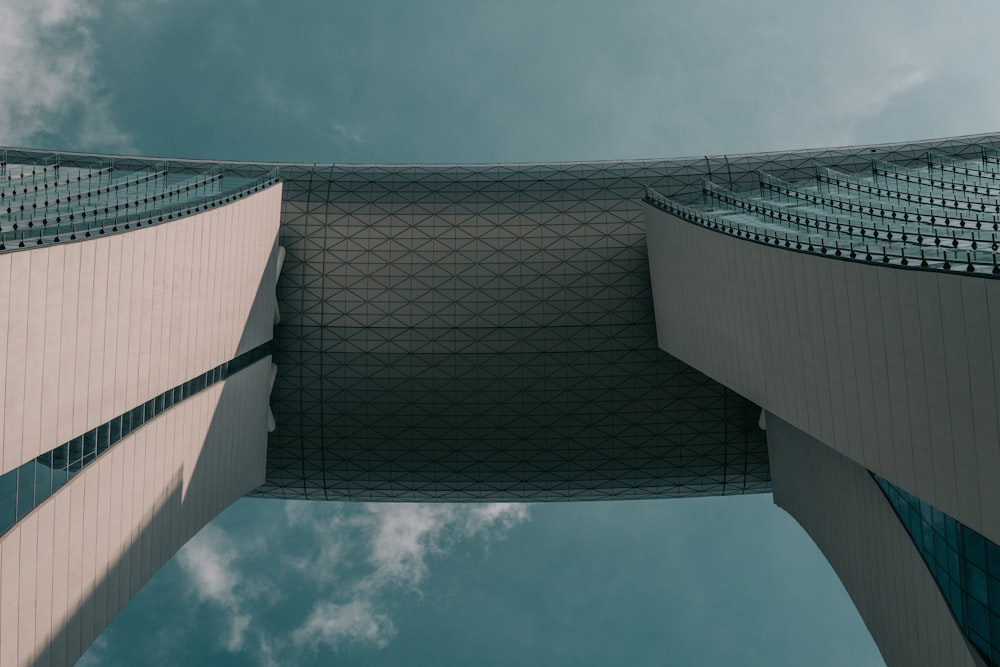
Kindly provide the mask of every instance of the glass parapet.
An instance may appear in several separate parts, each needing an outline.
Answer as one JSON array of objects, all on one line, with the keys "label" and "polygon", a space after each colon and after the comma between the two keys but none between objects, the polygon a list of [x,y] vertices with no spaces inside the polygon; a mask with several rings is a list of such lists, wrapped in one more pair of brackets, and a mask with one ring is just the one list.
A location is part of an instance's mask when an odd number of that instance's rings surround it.
[{"label": "glass parapet", "polygon": [[980,534],[917,497],[873,474],[874,478],[890,502],[924,560],[944,596],[953,615],[965,635],[991,666],[1000,665],[1000,547]]},{"label": "glass parapet", "polygon": [[106,451],[120,441],[166,410],[212,385],[228,378],[270,354],[270,342],[224,363],[137,406],[0,476],[0,536]]},{"label": "glass parapet", "polygon": [[0,251],[69,241],[118,232],[168,221],[221,206],[260,190],[276,182],[277,174],[274,169],[263,176],[249,178],[224,174],[221,168],[209,168],[199,174],[175,173],[165,165],[139,170],[122,170],[109,163],[82,168],[58,164],[16,165],[0,162]]},{"label": "glass parapet", "polygon": [[851,174],[816,166],[814,178],[789,182],[759,171],[754,189],[735,191],[705,179],[700,203],[682,203],[647,187],[645,201],[675,216],[739,238],[798,251],[908,268],[973,273],[1000,278],[997,254],[1000,229],[1000,165],[994,151],[984,148],[980,160],[964,160],[928,153],[923,165],[905,167],[873,159],[869,173]]}]

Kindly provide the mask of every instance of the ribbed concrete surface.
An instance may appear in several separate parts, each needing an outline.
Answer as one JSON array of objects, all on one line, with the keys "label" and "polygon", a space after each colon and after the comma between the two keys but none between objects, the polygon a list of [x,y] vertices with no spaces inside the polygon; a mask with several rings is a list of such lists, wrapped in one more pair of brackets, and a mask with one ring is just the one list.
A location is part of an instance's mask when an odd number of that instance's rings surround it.
[{"label": "ribbed concrete surface", "polygon": [[869,473],[861,466],[775,416],[767,414],[768,438],[773,477],[775,503],[786,510],[804,527],[836,571],[868,627],[889,667],[984,666],[979,654],[967,644],[927,566],[891,506]]},{"label": "ribbed concrete surface", "polygon": [[281,193],[280,184],[229,205],[156,226],[81,241],[0,254],[0,341],[0,415],[0,475],[172,387],[271,339],[274,274],[273,250],[278,231]]},{"label": "ribbed concrete surface", "polygon": [[0,538],[0,665],[71,665],[157,569],[215,515],[263,481],[270,358],[265,359],[171,408],[114,446]]},{"label": "ribbed concrete surface", "polygon": [[1000,542],[1000,435],[996,391],[1000,381],[1000,341],[1000,280],[974,275],[937,273],[849,261],[761,245],[685,222],[647,205],[647,231],[659,346],[867,468],[930,503],[995,542]]}]

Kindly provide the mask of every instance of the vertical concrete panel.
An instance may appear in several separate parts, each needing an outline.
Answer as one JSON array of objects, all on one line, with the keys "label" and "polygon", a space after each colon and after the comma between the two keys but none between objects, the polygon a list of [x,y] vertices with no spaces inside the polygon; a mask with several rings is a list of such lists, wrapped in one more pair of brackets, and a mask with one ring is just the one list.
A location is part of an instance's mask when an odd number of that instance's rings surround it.
[{"label": "vertical concrete panel", "polygon": [[124,396],[124,389],[119,386],[117,372],[121,354],[118,342],[121,304],[120,292],[122,284],[121,275],[122,269],[124,236],[116,235],[107,239],[108,250],[108,278],[106,315],[107,319],[104,335],[104,367],[100,377],[101,410],[99,419],[102,424],[121,412],[117,410],[119,404],[117,400],[119,396]]},{"label": "vertical concrete panel", "polygon": [[915,476],[911,452],[910,415],[907,387],[908,381],[904,349],[904,337],[908,334],[903,330],[900,312],[900,296],[897,279],[901,271],[878,271],[877,277],[880,300],[881,322],[884,341],[888,399],[883,411],[888,413],[888,422],[884,427],[888,432],[883,447],[887,447],[894,460],[895,477],[891,481],[905,488],[914,488]]},{"label": "vertical concrete panel", "polygon": [[181,354],[181,342],[184,329],[182,290],[184,277],[189,273],[190,267],[186,257],[189,250],[182,233],[169,234],[168,255],[168,262],[176,269],[169,274],[165,289],[165,301],[169,301],[168,310],[170,314],[169,331],[169,338],[166,350],[166,360],[167,376],[163,383],[165,387],[173,386],[174,379],[180,375]]},{"label": "vertical concrete panel", "polygon": [[50,652],[53,665],[70,664],[67,654],[66,636],[63,630],[68,614],[69,533],[71,517],[71,494],[63,491],[54,496],[49,502],[53,507],[52,594],[51,632],[53,637]]},{"label": "vertical concrete panel", "polygon": [[865,288],[862,277],[863,269],[856,264],[846,264],[844,276],[845,276],[849,329],[853,353],[853,367],[857,390],[859,429],[859,460],[872,469],[881,470],[878,454],[877,432],[876,397],[872,379],[872,356],[868,349],[869,341],[867,333],[868,323],[865,311]]},{"label": "vertical concrete panel", "polygon": [[803,391],[801,398],[806,404],[804,413],[809,432],[818,434],[821,430],[821,413],[829,410],[829,398],[822,402],[819,393],[819,387],[826,383],[825,373],[821,372],[818,361],[818,350],[823,344],[822,332],[814,329],[818,321],[818,314],[815,302],[815,293],[816,287],[814,269],[815,262],[801,253],[788,253],[788,263],[792,274],[795,299],[794,320],[797,324],[802,359],[800,373],[803,380]]},{"label": "vertical concrete panel", "polygon": [[785,372],[783,376],[790,386],[789,421],[808,429],[809,420],[807,407],[805,381],[803,370],[803,333],[799,325],[799,306],[796,294],[798,283],[798,277],[791,263],[792,253],[780,250],[771,250],[771,260],[775,265],[775,281],[774,290],[780,300],[778,316],[783,340],[782,347],[785,353]]},{"label": "vertical concrete panel", "polygon": [[[164,453],[164,488],[169,490],[182,473],[183,460],[175,439],[176,433],[173,428],[171,420],[158,418]],[[177,498],[169,497],[165,509],[163,521],[164,562],[182,545],[177,538],[176,525],[180,508],[179,493]]]},{"label": "vertical concrete panel", "polygon": [[[8,349],[7,345],[11,299],[11,293],[14,288],[11,281],[13,254],[2,254],[0,258],[0,371],[5,378],[8,354]],[[0,380],[0,425],[5,421],[6,383]],[[0,475],[8,469],[3,465],[6,458],[4,454],[5,448],[4,428],[0,428]]]},{"label": "vertical concrete panel", "polygon": [[18,625],[17,643],[18,647],[18,663],[27,664],[32,659],[34,650],[37,579],[38,574],[37,563],[37,540],[38,526],[36,521],[27,521],[21,526],[19,566]]},{"label": "vertical concrete panel", "polygon": [[[210,283],[204,283],[203,292],[209,295],[208,303],[214,312],[222,313],[221,330],[225,332],[225,338],[212,339],[214,344],[210,349],[206,367],[212,367],[215,360],[229,357],[236,346],[229,341],[238,340],[238,334],[234,335],[234,313],[236,306],[236,298],[243,282],[240,270],[243,257],[242,246],[244,234],[229,240],[224,232],[226,220],[234,214],[231,208],[216,211],[210,231],[210,242],[205,269]],[[223,259],[223,250],[218,244],[225,239],[232,242],[234,246],[231,259],[231,269],[239,278],[238,282],[226,284],[219,280],[221,265],[225,263]],[[212,286],[225,285],[222,289]]]},{"label": "vertical concrete panel", "polygon": [[144,520],[147,509],[143,502],[144,471],[146,456],[146,433],[141,430],[136,433],[131,444],[134,454],[134,458],[130,470],[134,479],[131,491],[130,501],[133,507],[132,514],[130,518],[131,540],[129,575],[129,597],[134,596],[142,585],[142,543],[144,539]]},{"label": "vertical concrete panel", "polygon": [[827,357],[828,350],[836,344],[828,340],[829,332],[825,327],[823,307],[824,291],[820,286],[820,276],[829,262],[817,262],[803,255],[799,257],[804,278],[804,290],[808,311],[806,318],[811,343],[808,347],[810,361],[808,370],[812,375],[807,378],[814,391],[814,399],[818,408],[817,421],[813,429],[827,442],[834,440],[832,412],[833,401]]},{"label": "vertical concrete panel", "polygon": [[754,341],[755,333],[749,326],[740,328],[739,323],[750,321],[746,316],[748,289],[747,256],[740,252],[736,241],[728,238],[726,259],[731,268],[729,291],[731,295],[733,309],[730,316],[731,329],[736,341],[734,351],[736,355],[741,392],[746,392],[756,384],[755,368],[760,362],[755,359],[758,349]]},{"label": "vertical concrete panel", "polygon": [[[146,516],[143,521],[143,525],[150,525],[151,517],[149,508],[155,508],[160,495],[160,488],[156,484],[156,467],[158,451],[155,431],[144,427],[145,453],[146,451],[144,473],[143,506],[146,510]],[[142,558],[142,582],[147,581],[152,575],[154,571],[154,563],[153,552],[155,548],[155,533],[148,529],[143,531]]]},{"label": "vertical concrete panel", "polygon": [[122,551],[125,540],[122,530],[122,518],[124,459],[123,447],[119,445],[106,454],[109,460],[101,462],[102,467],[110,468],[110,477],[108,485],[110,498],[110,508],[108,516],[108,552],[109,558],[108,562],[106,602],[109,623],[121,608],[120,588]]},{"label": "vertical concrete panel", "polygon": [[143,239],[143,255],[138,258],[142,261],[142,273],[136,285],[140,295],[141,313],[140,319],[135,328],[138,336],[139,354],[138,396],[136,404],[143,402],[161,392],[163,389],[150,384],[150,374],[154,352],[152,346],[154,316],[157,309],[157,303],[154,299],[154,288],[157,270],[164,271],[164,267],[157,265],[159,231],[164,228],[148,228],[142,231]]},{"label": "vertical concrete panel", "polygon": [[78,296],[77,317],[75,328],[77,340],[75,357],[73,410],[73,435],[79,435],[87,430],[88,416],[87,412],[88,404],[87,396],[92,382],[90,374],[90,356],[93,345],[92,334],[94,290],[94,274],[96,254],[94,243],[85,242],[79,243],[81,259],[79,278],[80,283]]},{"label": "vertical concrete panel", "polygon": [[[234,240],[234,251],[232,260],[234,273],[240,277],[239,281],[231,286],[227,294],[216,294],[221,297],[229,296],[225,307],[226,317],[227,345],[220,346],[215,352],[218,357],[232,357],[236,347],[231,341],[238,341],[240,335],[236,332],[237,324],[237,311],[243,312],[243,296],[246,285],[245,265],[246,261],[246,234],[234,235],[227,234],[232,221],[231,211],[223,210],[219,211],[220,217],[219,223],[216,228],[216,233],[223,238],[230,238]],[[213,253],[213,273],[218,271],[221,258],[217,253]]]},{"label": "vertical concrete panel", "polygon": [[[684,257],[678,257],[671,244],[687,241],[682,232],[674,239],[667,241],[667,258],[664,263],[669,269],[665,278],[665,284],[674,290],[679,290],[676,312],[687,313],[693,313],[690,301],[690,286],[681,274],[685,269],[689,259]],[[658,324],[662,329],[663,333],[658,335],[663,336],[670,341],[671,349],[676,350],[675,354],[679,355],[685,353],[690,348],[689,339],[692,334],[690,329],[679,327],[675,318],[668,315],[658,320]],[[668,218],[663,224],[664,228],[669,226],[672,233],[680,223],[673,219]]]},{"label": "vertical concrete panel", "polygon": [[81,637],[81,612],[82,606],[83,544],[86,537],[84,533],[84,519],[85,487],[79,483],[66,485],[64,493],[70,496],[70,511],[67,580],[67,613],[65,625],[66,645],[67,656],[77,656],[82,652]]},{"label": "vertical concrete panel", "polygon": [[131,260],[131,271],[127,295],[130,301],[130,310],[131,316],[128,328],[128,339],[127,346],[128,364],[126,376],[126,406],[134,406],[141,402],[139,395],[139,377],[145,370],[140,364],[140,353],[141,331],[143,316],[143,296],[142,285],[145,278],[145,250],[147,242],[147,234],[143,232],[132,232],[135,239]]},{"label": "vertical concrete panel", "polygon": [[716,303],[720,306],[713,315],[713,346],[712,355],[717,361],[717,373],[727,371],[732,377],[735,386],[739,384],[738,362],[736,358],[737,343],[735,339],[736,333],[731,325],[734,308],[731,290],[728,286],[731,281],[732,267],[727,263],[722,249],[727,240],[720,232],[712,231],[710,236],[705,234],[706,239],[711,241],[706,249],[706,260],[714,262],[718,268],[711,277],[712,285],[712,294],[716,296]]},{"label": "vertical concrete panel", "polygon": [[845,397],[843,361],[841,354],[842,350],[839,337],[836,304],[834,295],[832,267],[835,261],[817,263],[816,290],[819,318],[818,323],[823,329],[822,363],[825,368],[826,378],[825,383],[829,409],[823,410],[824,441],[840,451],[845,451],[848,438],[846,422],[843,417],[847,412]]},{"label": "vertical concrete panel", "polygon": [[[132,258],[136,251],[135,244],[135,233],[121,235],[121,258],[118,289],[119,318],[116,329],[116,340],[115,403],[115,407],[136,404],[129,401],[128,383],[130,372],[130,364],[135,362],[129,354],[133,308],[131,293],[133,264]],[[121,414],[125,409],[119,409],[114,414]]]},{"label": "vertical concrete panel", "polygon": [[[154,458],[154,469],[152,485],[160,494],[167,486],[169,477],[165,472],[166,441],[164,435],[163,420],[155,420],[147,425],[150,430],[149,438],[153,444]],[[169,557],[170,552],[166,549],[164,536],[167,531],[168,523],[164,517],[155,524],[152,534],[152,542],[151,557],[154,573]]]},{"label": "vertical concrete panel", "polygon": [[[748,317],[746,313],[747,301],[747,279],[746,257],[744,253],[740,252],[734,240],[730,239],[726,246],[725,260],[731,268],[731,287],[734,310],[731,320],[734,324],[733,331],[736,343],[735,351],[736,355],[739,386],[745,391],[754,385],[751,356],[756,350],[753,340],[754,334],[751,328],[750,323],[753,318]],[[741,330],[739,323],[747,323]]]},{"label": "vertical concrete panel", "polygon": [[[248,235],[248,245],[251,259],[249,263],[248,284],[251,294],[250,314],[239,345],[234,356],[241,354],[272,338],[273,325],[274,287],[276,280],[276,265],[275,242],[278,226],[275,224],[270,226],[255,226]],[[269,210],[275,210],[273,193],[268,190],[256,206],[258,210],[255,219],[266,220]]]},{"label": "vertical concrete panel", "polygon": [[32,641],[37,657],[36,664],[41,665],[51,664],[50,644],[52,635],[53,568],[54,564],[53,550],[55,505],[51,501],[41,505],[32,519],[38,528],[38,533],[35,589],[32,593],[35,599],[35,635]]},{"label": "vertical concrete panel", "polygon": [[166,227],[160,226],[149,230],[154,238],[155,251],[153,269],[148,278],[151,291],[149,301],[151,305],[150,322],[151,323],[149,345],[150,353],[149,364],[147,368],[147,397],[151,398],[159,394],[168,386],[164,366],[166,358],[163,342],[164,338],[164,330],[167,325],[165,318],[165,301],[164,297],[166,276],[172,268],[167,262],[168,239],[171,235]]},{"label": "vertical concrete panel", "polygon": [[113,617],[109,615],[107,602],[108,592],[108,580],[110,557],[111,488],[115,481],[113,477],[113,466],[103,461],[94,477],[98,480],[97,506],[95,512],[96,525],[95,534],[95,580],[94,601],[94,627],[97,632],[108,624]]},{"label": "vertical concrete panel", "polygon": [[858,386],[858,378],[855,363],[853,326],[847,278],[848,263],[841,261],[835,261],[830,264],[831,288],[835,310],[836,334],[841,361],[840,367],[844,400],[845,412],[839,416],[843,423],[847,438],[841,451],[855,460],[863,460],[863,453],[860,416],[861,404]]},{"label": "vertical concrete panel", "polygon": [[767,315],[766,299],[759,298],[767,293],[765,284],[763,250],[758,244],[751,244],[749,248],[750,260],[747,265],[749,272],[752,293],[760,296],[752,302],[748,302],[748,310],[753,310],[751,314],[755,323],[758,352],[754,357],[759,362],[755,370],[763,380],[764,392],[756,399],[750,398],[761,405],[774,404],[778,399],[780,380],[776,378],[774,360],[772,327],[774,322]]},{"label": "vertical concrete panel", "polygon": [[871,265],[857,265],[861,280],[860,302],[863,321],[863,332],[866,336],[868,357],[867,361],[868,377],[871,384],[872,409],[874,428],[869,430],[869,435],[864,440],[871,467],[892,480],[897,478],[895,458],[892,449],[891,406],[886,355],[886,343],[882,326],[883,304],[878,277],[878,269]]},{"label": "vertical concrete panel", "polygon": [[110,291],[109,274],[111,245],[106,237],[92,242],[95,252],[92,312],[90,355],[90,369],[88,374],[86,422],[84,426],[88,430],[95,425],[107,421],[106,409],[103,403],[105,398],[104,383],[106,379],[106,369],[114,363],[106,363],[107,346],[106,341],[108,325],[108,304]]},{"label": "vertical concrete panel", "polygon": [[16,665],[18,660],[20,568],[20,527],[16,526],[5,535],[0,543],[0,665]]},{"label": "vertical concrete panel", "polygon": [[[31,300],[30,270],[31,252],[14,253],[11,267],[8,315],[9,319],[6,343],[7,351],[3,421],[2,425],[4,442],[2,468],[3,472],[14,469],[23,462],[24,387],[27,369],[26,356],[28,341],[28,312]],[[31,455],[31,448],[29,444],[28,459]]]},{"label": "vertical concrete panel", "polygon": [[1000,541],[1000,494],[986,492],[987,487],[997,487],[1000,479],[1000,432],[997,420],[997,397],[993,372],[995,354],[992,335],[1000,342],[1000,328],[994,334],[990,328],[990,311],[987,290],[995,285],[983,280],[961,280],[961,287],[970,392],[971,423],[975,441],[977,472],[980,482],[976,491],[980,506],[981,526],[997,526],[993,541]]},{"label": "vertical concrete panel", "polygon": [[97,516],[100,481],[100,467],[87,473],[80,482],[84,490],[83,537],[82,556],[81,591],[83,602],[81,617],[81,646],[84,648],[92,642],[95,636],[95,604],[94,597],[97,581]]},{"label": "vertical concrete panel", "polygon": [[131,568],[132,562],[129,550],[134,538],[133,522],[134,502],[134,491],[135,447],[131,446],[124,447],[118,445],[122,452],[122,469],[120,519],[120,534],[119,539],[122,546],[117,576],[118,598],[117,602],[119,609],[124,607],[133,594],[131,587]]},{"label": "vertical concrete panel", "polygon": [[916,281],[925,371],[925,382],[928,392],[928,407],[929,427],[927,435],[913,433],[915,439],[929,436],[935,480],[933,497],[918,490],[913,491],[943,511],[955,517],[959,517],[954,456],[952,452],[951,408],[948,404],[946,392],[941,392],[940,388],[947,387],[946,355],[941,320],[943,314],[941,310],[937,276],[932,274],[917,274]]},{"label": "vertical concrete panel", "polygon": [[[192,256],[191,271],[186,284],[186,293],[190,295],[187,310],[190,326],[188,330],[186,347],[194,364],[201,368],[206,367],[211,356],[208,351],[216,344],[215,340],[204,340],[203,324],[208,311],[205,300],[218,288],[207,284],[206,264],[212,240],[210,235],[211,227],[211,217],[207,217],[201,224],[188,229],[188,242],[192,247]],[[224,335],[222,314],[216,311],[214,324],[219,332]]]},{"label": "vertical concrete panel", "polygon": [[927,434],[930,427],[929,421],[926,384],[912,379],[925,377],[924,352],[921,330],[921,321],[917,293],[917,271],[901,271],[896,278],[899,318],[904,368],[907,375],[905,386],[910,428],[905,431],[910,438],[908,450],[913,471],[913,486],[905,488],[913,492],[921,488],[933,496],[934,482],[933,459]]},{"label": "vertical concrete panel", "polygon": [[[954,456],[959,513],[951,515],[970,527],[982,525],[980,509],[980,491],[978,485],[978,470],[973,423],[971,385],[969,366],[970,359],[965,332],[967,320],[964,312],[962,278],[942,275],[938,277],[940,305],[942,316],[941,323],[945,356],[946,385],[941,387],[946,394],[951,416],[951,434],[950,441]],[[935,442],[935,447],[946,444]],[[979,309],[986,305],[981,303]]]},{"label": "vertical concrete panel", "polygon": [[44,350],[41,369],[41,386],[45,388],[44,396],[39,399],[43,417],[39,427],[38,447],[40,452],[48,451],[61,443],[57,438],[58,389],[60,377],[60,364],[62,325],[61,320],[63,307],[65,246],[56,246],[47,253],[48,257],[44,335]]},{"label": "vertical concrete panel", "polygon": [[42,388],[47,306],[46,306],[48,259],[46,253],[31,257],[29,287],[30,294],[27,312],[27,343],[23,352],[25,363],[24,385],[21,390],[24,403],[23,413],[21,458],[25,460],[51,448],[42,449],[42,443],[37,437],[41,430],[43,397]]},{"label": "vertical concrete panel", "polygon": [[[223,458],[226,447],[226,441],[232,436],[232,429],[220,429],[215,418],[215,414],[231,414],[232,406],[229,400],[224,399],[221,382],[210,388],[214,396],[213,402],[216,409],[209,411],[206,415],[206,429],[213,434],[214,445],[210,450],[206,459],[207,467],[205,476],[207,480],[221,480],[225,478]],[[224,488],[224,484],[214,483],[209,483],[205,490],[207,505],[206,512],[200,519],[207,524],[218,512],[217,508],[221,503],[219,491]],[[235,382],[231,389],[238,387]]]},{"label": "vertical concrete panel", "polygon": [[720,346],[718,342],[719,317],[715,308],[709,308],[707,301],[715,301],[712,283],[719,270],[718,265],[709,259],[709,234],[703,231],[693,236],[694,257],[696,264],[700,265],[700,271],[696,274],[700,279],[692,285],[699,297],[695,302],[698,320],[703,328],[701,334],[693,339],[695,358],[705,359],[706,374],[716,379],[721,366],[717,350]]},{"label": "vertical concrete panel", "polygon": [[[992,372],[995,395],[1000,396],[1000,350],[995,342],[997,336],[1000,336],[1000,283],[989,283],[986,289],[986,300],[992,351]],[[983,524],[984,528],[981,532],[996,543],[1000,544],[1000,486],[993,484],[981,484]],[[987,437],[978,441],[981,443],[979,453],[983,477],[993,474],[1000,458],[1000,441],[989,442]],[[1000,429],[1000,411],[994,410],[994,417]]]},{"label": "vertical concrete panel", "polygon": [[778,294],[777,269],[771,259],[771,250],[762,248],[761,255],[760,269],[762,288],[761,299],[763,303],[768,330],[771,352],[771,372],[774,379],[775,397],[776,405],[786,406],[790,419],[793,413],[790,404],[795,390],[786,378],[788,355],[785,339],[787,330],[782,321],[781,315],[783,300]]}]

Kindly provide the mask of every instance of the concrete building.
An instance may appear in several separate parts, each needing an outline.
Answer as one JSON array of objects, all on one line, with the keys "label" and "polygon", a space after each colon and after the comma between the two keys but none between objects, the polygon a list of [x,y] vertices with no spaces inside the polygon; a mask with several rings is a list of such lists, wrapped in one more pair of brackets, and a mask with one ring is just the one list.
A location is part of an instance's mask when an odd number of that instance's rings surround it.
[{"label": "concrete building", "polygon": [[1000,217],[999,134],[925,142],[753,155],[567,164],[394,166],[228,163],[6,150],[0,168],[0,326],[7,344],[0,347],[0,664],[71,664],[155,570],[219,511],[243,495],[332,500],[447,501],[608,499],[768,492],[803,525],[831,561],[890,664],[997,664],[1000,654],[1000,441],[996,405],[1000,303],[995,231]]}]

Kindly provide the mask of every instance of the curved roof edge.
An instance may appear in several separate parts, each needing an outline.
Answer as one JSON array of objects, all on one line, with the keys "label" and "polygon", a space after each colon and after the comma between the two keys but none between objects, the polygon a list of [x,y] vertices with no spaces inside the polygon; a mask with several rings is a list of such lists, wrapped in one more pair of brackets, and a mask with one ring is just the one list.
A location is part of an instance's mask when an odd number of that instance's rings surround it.
[{"label": "curved roof edge", "polygon": [[250,169],[291,171],[291,174],[336,168],[353,170],[375,168],[397,171],[414,168],[434,170],[468,169],[474,171],[503,167],[518,169],[537,167],[599,166],[621,164],[648,164],[662,163],[695,165],[704,161],[740,162],[747,159],[771,161],[786,158],[802,158],[815,159],[827,154],[858,155],[865,153],[899,152],[899,149],[920,150],[989,146],[1000,147],[1000,132],[995,132],[929,139],[816,148],[678,157],[538,162],[428,163],[320,163],[216,160],[153,156],[135,156],[106,153],[95,153],[15,147],[0,147],[6,162],[42,163],[56,159],[62,162],[83,166],[109,162],[120,163],[125,167],[144,167],[168,162],[173,165],[196,170],[200,168],[219,167],[238,172]]}]

